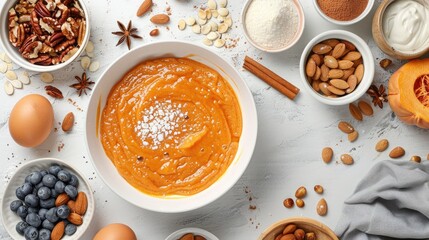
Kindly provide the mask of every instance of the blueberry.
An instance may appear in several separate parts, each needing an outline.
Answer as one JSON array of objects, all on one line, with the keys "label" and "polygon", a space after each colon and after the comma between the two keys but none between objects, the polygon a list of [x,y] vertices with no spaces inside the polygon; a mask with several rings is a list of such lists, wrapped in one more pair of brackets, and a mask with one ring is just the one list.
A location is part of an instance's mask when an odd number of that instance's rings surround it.
[{"label": "blueberry", "polygon": [[42,176],[42,177],[48,174],[48,171],[44,169],[40,171],[40,173]]},{"label": "blueberry", "polygon": [[38,207],[39,205],[39,199],[36,195],[32,194],[28,194],[25,198],[24,202],[26,202],[24,203],[30,207]]},{"label": "blueberry", "polygon": [[51,189],[51,198],[56,198],[59,194],[55,189]]},{"label": "blueberry", "polygon": [[42,221],[41,222],[40,216],[36,213],[29,213],[26,217],[26,222],[30,225],[37,228],[38,227],[40,226]]},{"label": "blueberry", "polygon": [[69,236],[73,235],[76,232],[77,228],[74,224],[69,223],[69,224],[66,225],[65,230],[65,234]]},{"label": "blueberry", "polygon": [[78,178],[74,175],[72,173],[70,181],[69,180],[68,184],[73,186],[77,188],[79,184],[79,182]]},{"label": "blueberry", "polygon": [[49,209],[55,206],[55,200],[54,198],[50,198],[46,200],[40,200],[40,207],[44,208]]},{"label": "blueberry", "polygon": [[36,171],[35,171],[31,173],[30,176],[30,183],[34,185],[36,185],[41,182],[42,178],[42,176],[40,172]]},{"label": "blueberry", "polygon": [[27,175],[24,182],[26,183],[30,183],[30,181],[31,175]]},{"label": "blueberry", "polygon": [[52,207],[52,208],[48,210],[48,211],[45,215],[46,219],[53,223],[57,222],[59,218],[58,217],[56,211],[57,209],[54,207]]},{"label": "blueberry", "polygon": [[60,170],[62,171],[59,171],[57,175],[58,179],[64,182],[66,182],[70,181],[71,177],[71,175],[69,171],[65,170]]},{"label": "blueberry", "polygon": [[55,226],[54,223],[51,222],[47,219],[45,219],[42,223],[42,227],[49,230],[53,230],[54,226]]},{"label": "blueberry", "polygon": [[59,166],[60,165],[55,164],[54,164],[50,166],[48,170],[50,174],[57,176],[55,175],[59,174],[57,173],[63,169]]},{"label": "blueberry", "polygon": [[38,231],[35,227],[31,226],[30,226],[26,228],[25,231],[24,235],[26,240],[34,240],[38,239]]},{"label": "blueberry", "polygon": [[37,186],[36,184],[34,188],[37,190],[44,186],[43,182],[38,183]]},{"label": "blueberry", "polygon": [[54,187],[57,180],[57,179],[54,175],[50,174],[48,174],[44,176],[42,180],[44,186],[46,186],[50,188],[53,188]]},{"label": "blueberry", "polygon": [[39,232],[39,240],[50,240],[51,231],[47,229],[41,229]]},{"label": "blueberry", "polygon": [[54,188],[55,188],[55,192],[56,191],[59,193],[63,193],[64,191],[65,186],[64,182],[60,181],[57,181]]},{"label": "blueberry", "polygon": [[40,199],[45,200],[51,197],[51,192],[50,188],[44,186],[44,187],[39,188],[38,191],[37,195]]},{"label": "blueberry", "polygon": [[14,212],[16,212],[17,211],[19,207],[23,205],[23,202],[20,200],[15,200],[13,201],[12,201],[10,205],[10,209]]},{"label": "blueberry", "polygon": [[26,196],[31,193],[32,193],[33,189],[33,185],[32,187],[31,183],[24,183],[24,184],[16,189],[16,195],[18,199],[23,200],[25,199],[25,195]]},{"label": "blueberry", "polygon": [[28,211],[28,207],[24,205],[20,206],[17,210],[17,215],[22,218],[25,219],[26,215],[27,217]]},{"label": "blueberry", "polygon": [[23,221],[19,221],[21,222],[18,222],[16,226],[16,230],[19,234],[24,235],[24,233],[25,229],[29,226],[27,222]]},{"label": "blueberry", "polygon": [[56,212],[58,217],[62,219],[66,219],[69,215],[70,214],[70,210],[68,206],[66,205],[62,205],[58,207]]},{"label": "blueberry", "polygon": [[29,207],[28,210],[28,214],[31,213],[38,213],[39,209],[35,207]]},{"label": "blueberry", "polygon": [[75,189],[77,188],[71,185],[67,185],[65,188],[65,191],[68,196],[73,199],[75,199],[78,193],[77,189]]}]

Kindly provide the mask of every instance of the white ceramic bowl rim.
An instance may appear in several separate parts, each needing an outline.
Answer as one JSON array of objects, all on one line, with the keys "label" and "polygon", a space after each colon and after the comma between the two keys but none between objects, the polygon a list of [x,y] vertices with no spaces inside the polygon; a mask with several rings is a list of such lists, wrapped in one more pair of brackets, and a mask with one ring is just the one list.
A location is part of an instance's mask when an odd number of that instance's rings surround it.
[{"label": "white ceramic bowl rim", "polygon": [[77,240],[81,238],[89,227],[94,215],[95,209],[95,202],[92,189],[86,177],[75,167],[65,161],[54,158],[38,158],[40,159],[30,160],[22,165],[20,165],[11,178],[8,183],[2,197],[0,207],[1,205],[2,224],[11,237],[15,239],[23,239],[23,236],[17,233],[14,226],[21,220],[16,214],[11,211],[9,207],[12,200],[16,200],[17,198],[15,194],[15,187],[21,186],[24,182],[26,176],[34,170],[46,167],[52,164],[57,164],[66,168],[76,175],[79,180],[79,184],[78,191],[83,191],[87,194],[88,202],[88,207],[87,211],[83,217],[83,224],[77,227],[77,230],[75,234],[71,236],[64,236],[62,240]]},{"label": "white ceramic bowl rim", "polygon": [[291,48],[292,47],[298,42],[302,35],[304,30],[305,24],[305,14],[302,7],[301,3],[297,0],[293,0],[294,5],[297,9],[299,18],[298,30],[294,37],[293,41],[292,41],[286,46],[282,48],[276,49],[268,49],[263,47],[259,45],[255,42],[252,39],[248,34],[245,22],[246,16],[247,11],[250,5],[253,0],[247,0],[247,1],[244,6],[241,13],[241,19],[243,31],[246,38],[254,47],[262,51],[274,53],[279,52],[281,52]]},{"label": "white ceramic bowl rim", "polygon": [[58,70],[66,66],[75,60],[85,49],[90,37],[90,19],[88,10],[83,0],[77,0],[81,7],[84,12],[86,20],[86,27],[85,36],[82,42],[82,46],[80,46],[77,52],[68,60],[63,63],[58,64],[54,65],[45,66],[33,64],[28,61],[22,57],[20,52],[10,43],[8,33],[8,12],[11,7],[16,4],[17,0],[9,0],[4,2],[1,8],[0,13],[0,22],[2,25],[0,28],[0,42],[4,50],[14,63],[28,70],[38,72],[49,72]]},{"label": "white ceramic bowl rim", "polygon": [[199,235],[204,237],[208,240],[219,240],[216,236],[209,232],[203,229],[199,228],[184,228],[176,231],[169,235],[165,240],[176,240],[183,236],[183,235],[188,233],[192,233],[195,235]]},{"label": "white ceramic bowl rim", "polygon": [[[124,54],[112,63],[99,78],[92,92],[86,116],[85,135],[86,146],[95,169],[106,184],[117,194],[132,204],[145,209],[158,212],[184,212],[199,208],[208,204],[220,197],[232,187],[239,179],[249,164],[256,143],[257,127],[257,117],[255,104],[251,93],[245,82],[234,67],[219,56],[207,48],[183,41],[161,41],[143,45]],[[240,139],[238,151],[234,160],[224,174],[213,184],[203,191],[191,196],[182,196],[162,198],[148,195],[134,188],[120,175],[112,162],[106,155],[97,134],[96,119],[97,108],[104,109],[105,100],[112,87],[127,72],[135,65],[145,60],[171,56],[180,57],[189,57],[217,70],[231,85],[235,91],[240,102],[243,121],[243,131]]]},{"label": "white ceramic bowl rim", "polygon": [[[362,38],[353,33],[343,30],[331,30],[322,33],[313,38],[307,45],[303,51],[300,61],[300,71],[301,79],[303,82],[304,88],[315,98],[321,102],[330,105],[344,105],[355,101],[359,99],[369,88],[373,81],[375,68],[372,53],[368,46]],[[365,69],[363,79],[353,92],[344,96],[336,98],[330,98],[322,95],[318,93],[309,85],[305,72],[305,68],[306,62],[313,46],[320,42],[332,38],[334,38],[346,40],[352,42],[360,52],[362,56]]]},{"label": "white ceramic bowl rim", "polygon": [[[351,25],[356,23],[360,21],[368,15],[368,14],[371,10],[374,4],[375,0],[368,0],[368,3],[366,7],[362,13],[357,17],[354,19],[347,21],[340,21],[332,18],[325,14],[320,8],[317,2],[317,0],[312,0],[314,4],[314,6],[319,14],[320,15],[328,21],[338,25]],[[362,1],[360,0],[354,0],[357,1]]]}]

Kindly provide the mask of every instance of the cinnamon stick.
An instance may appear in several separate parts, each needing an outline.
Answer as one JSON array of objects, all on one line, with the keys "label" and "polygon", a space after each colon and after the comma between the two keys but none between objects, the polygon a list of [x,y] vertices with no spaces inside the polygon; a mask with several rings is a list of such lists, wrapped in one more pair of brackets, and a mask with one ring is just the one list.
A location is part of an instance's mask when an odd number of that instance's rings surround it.
[{"label": "cinnamon stick", "polygon": [[292,100],[296,97],[296,94],[269,76],[260,69],[246,62],[245,62],[243,66],[243,68],[244,68],[255,75],[280,92]]},{"label": "cinnamon stick", "polygon": [[254,66],[263,71],[263,72],[274,80],[278,82],[282,85],[284,86],[294,93],[297,94],[299,93],[300,89],[295,86],[275,73],[270,70],[264,66],[253,59],[247,56],[245,56],[245,62],[246,62]]}]

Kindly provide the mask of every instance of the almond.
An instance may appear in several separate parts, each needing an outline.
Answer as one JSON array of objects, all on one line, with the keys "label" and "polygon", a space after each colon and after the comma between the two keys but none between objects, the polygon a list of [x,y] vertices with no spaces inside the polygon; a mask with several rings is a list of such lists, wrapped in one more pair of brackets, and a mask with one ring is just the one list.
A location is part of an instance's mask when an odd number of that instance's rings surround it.
[{"label": "almond", "polygon": [[300,199],[305,197],[307,193],[307,191],[305,187],[303,186],[302,186],[298,188],[295,193],[295,197]]},{"label": "almond", "polygon": [[359,100],[358,106],[360,110],[362,113],[363,114],[367,116],[372,116],[373,114],[373,109],[370,104],[369,104],[366,102],[362,100],[360,102]]},{"label": "almond", "polygon": [[339,79],[343,77],[344,73],[345,72],[339,69],[331,69],[330,71],[329,69],[328,78],[333,79]]},{"label": "almond", "polygon": [[353,51],[356,50],[356,47],[350,42],[346,40],[341,40],[341,43],[344,43],[346,47],[346,49]]},{"label": "almond", "polygon": [[402,147],[398,146],[391,150],[390,154],[389,152],[389,157],[394,158],[399,158],[405,155],[405,151]]},{"label": "almond", "polygon": [[179,238],[181,239],[178,240],[194,240],[194,236],[195,237],[193,233],[188,233],[186,234]]},{"label": "almond", "polygon": [[294,235],[296,239],[297,240],[304,240],[305,238],[305,231],[302,229],[297,229],[294,233]]},{"label": "almond", "polygon": [[67,205],[71,211],[72,212],[76,212],[76,208],[75,205],[76,207],[76,202],[72,200],[69,200],[67,203]]},{"label": "almond", "polygon": [[329,85],[328,88],[329,91],[334,94],[338,96],[341,96],[345,94],[345,91],[337,88],[331,85]]},{"label": "almond", "polygon": [[136,15],[139,17],[140,17],[146,13],[151,7],[153,3],[152,4],[152,0],[144,0],[142,4],[140,6],[138,10]]},{"label": "almond", "polygon": [[338,61],[339,68],[344,70],[352,68],[354,64],[354,62],[347,60],[342,60]]},{"label": "almond", "polygon": [[353,61],[357,60],[361,58],[361,54],[359,52],[355,51],[352,51],[348,53],[341,59],[346,60]]},{"label": "almond", "polygon": [[316,54],[312,54],[311,57],[315,62],[317,66],[320,66],[322,64],[322,60],[323,60],[321,56],[321,55]]},{"label": "almond", "polygon": [[327,214],[328,208],[326,200],[323,197],[322,200],[321,198],[317,204],[317,208],[316,208],[318,215],[323,216],[325,216]]},{"label": "almond", "polygon": [[351,143],[352,142],[356,141],[359,135],[357,131],[355,131],[349,134],[348,135],[348,139]]},{"label": "almond", "polygon": [[321,43],[326,44],[332,47],[333,48],[340,43],[340,41],[336,39],[329,39],[325,40]]},{"label": "almond", "polygon": [[316,62],[312,59],[314,58],[310,58],[307,63],[306,68],[306,72],[307,76],[311,78],[315,75],[316,71]]},{"label": "almond", "polygon": [[332,159],[333,155],[333,151],[332,148],[328,147],[325,147],[322,151],[322,158],[325,163],[330,163]]},{"label": "almond", "polygon": [[346,165],[352,165],[354,162],[353,158],[348,154],[342,154],[340,160]]},{"label": "almond", "polygon": [[350,75],[347,79],[347,84],[350,86],[348,87],[350,88],[346,89],[346,93],[350,93],[354,91],[357,85],[358,81],[356,76],[354,75]]},{"label": "almond", "polygon": [[363,78],[364,72],[364,68],[363,64],[359,64],[356,68],[354,74],[357,78],[359,84]]},{"label": "almond", "polygon": [[169,22],[170,20],[169,16],[166,14],[159,14],[152,16],[150,20],[152,23],[157,24],[165,24]]},{"label": "almond", "polygon": [[321,73],[320,80],[324,81],[328,81],[329,80],[328,76],[329,74],[329,70],[330,70],[325,64],[321,64],[323,65],[319,68],[321,68]]},{"label": "almond", "polygon": [[338,125],[338,128],[343,132],[347,134],[351,133],[355,130],[354,129],[349,123],[344,121],[340,121]]},{"label": "almond", "polygon": [[75,205],[75,209],[74,209],[76,213],[83,216],[86,212],[88,206],[88,202],[86,194],[83,192],[79,192],[76,198]]},{"label": "almond", "polygon": [[288,224],[284,229],[282,233],[285,234],[287,234],[294,233],[294,232],[297,228],[298,227],[294,224]]},{"label": "almond", "polygon": [[388,148],[389,144],[388,140],[387,139],[383,139],[381,140],[376,144],[375,148],[377,152],[382,152],[386,150]]},{"label": "almond", "polygon": [[333,57],[328,55],[324,57],[324,64],[328,67],[332,69],[334,69],[338,68],[338,61]]},{"label": "almond", "polygon": [[332,49],[332,47],[326,44],[321,43],[316,45],[312,48],[312,51],[317,54],[325,54],[331,51]]},{"label": "almond", "polygon": [[70,198],[66,193],[62,193],[58,195],[55,201],[55,205],[56,207],[67,204],[70,199]]},{"label": "almond", "polygon": [[51,233],[51,240],[59,240],[63,237],[65,230],[65,225],[64,221],[61,221],[56,224]]},{"label": "almond", "polygon": [[295,236],[292,232],[291,234],[287,234],[282,236],[280,239],[281,240],[296,240]]},{"label": "almond", "polygon": [[153,36],[158,36],[159,34],[159,29],[155,28],[156,29],[151,30],[149,34],[150,36],[155,37]]},{"label": "almond", "polygon": [[349,110],[351,114],[356,120],[361,121],[363,120],[363,116],[361,112],[357,106],[355,104],[351,103],[349,105]]},{"label": "almond", "polygon": [[344,53],[346,49],[346,47],[344,43],[340,43],[336,45],[333,50],[332,55],[333,57],[337,59],[341,57]]},{"label": "almond", "polygon": [[69,112],[64,118],[62,124],[62,129],[64,132],[68,132],[69,131],[73,128],[74,122],[74,114],[71,112]]},{"label": "almond", "polygon": [[[340,89],[344,90],[349,88],[349,86],[347,82],[341,79],[337,78],[333,79],[330,82],[331,85],[339,89]],[[343,72],[340,70],[339,70],[339,71]],[[331,71],[333,71],[332,69]]]},{"label": "almond", "polygon": [[71,212],[68,217],[67,220],[71,223],[78,226],[82,224],[83,222],[82,216],[76,213],[72,212]]},{"label": "almond", "polygon": [[415,156],[417,155],[413,156],[412,156],[410,160],[411,161],[418,163],[422,162],[421,161],[421,157],[419,156]]}]

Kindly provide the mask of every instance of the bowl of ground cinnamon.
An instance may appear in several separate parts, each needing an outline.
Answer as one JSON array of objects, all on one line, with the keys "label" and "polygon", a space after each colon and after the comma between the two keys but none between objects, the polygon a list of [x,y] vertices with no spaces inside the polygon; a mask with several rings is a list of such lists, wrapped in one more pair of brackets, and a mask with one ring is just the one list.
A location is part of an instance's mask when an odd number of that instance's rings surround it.
[{"label": "bowl of ground cinnamon", "polygon": [[367,16],[371,10],[374,4],[374,0],[313,0],[314,5],[317,11],[322,17],[328,21],[338,25],[350,25],[358,22]]}]

